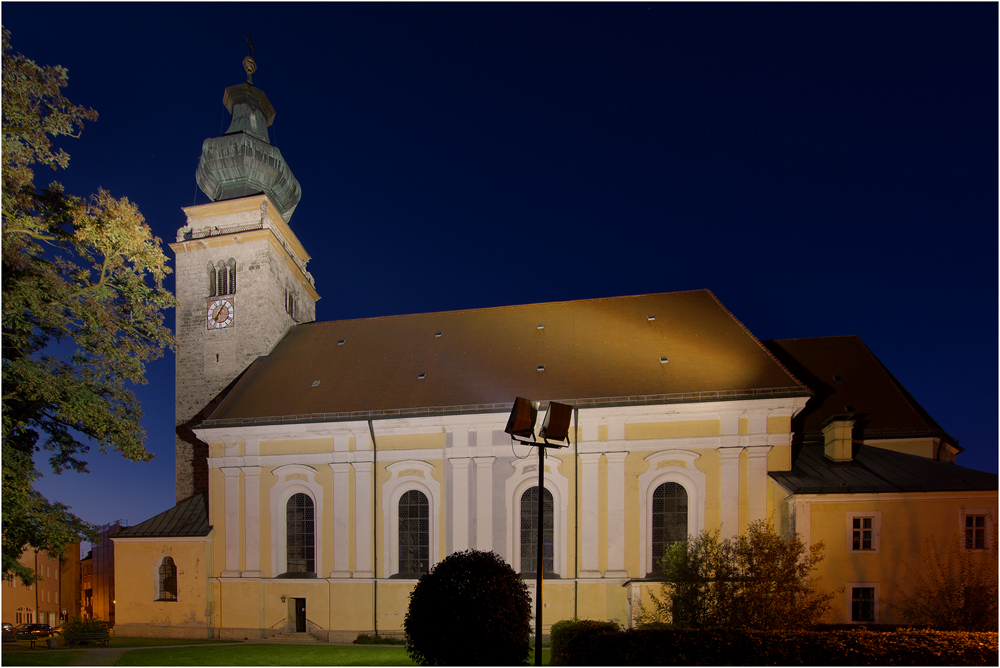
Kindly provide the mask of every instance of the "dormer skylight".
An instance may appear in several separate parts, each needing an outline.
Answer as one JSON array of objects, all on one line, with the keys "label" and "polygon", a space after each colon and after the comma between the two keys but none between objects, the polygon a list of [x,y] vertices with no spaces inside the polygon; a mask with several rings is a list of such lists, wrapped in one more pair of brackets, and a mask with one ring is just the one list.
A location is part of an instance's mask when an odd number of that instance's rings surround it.
[{"label": "dormer skylight", "polygon": [[538,364],[536,368],[537,371],[544,371],[545,369],[545,368],[544,364]]},{"label": "dormer skylight", "polygon": [[344,345],[345,343],[345,339],[340,339],[342,340],[338,340],[337,345],[340,346]]}]

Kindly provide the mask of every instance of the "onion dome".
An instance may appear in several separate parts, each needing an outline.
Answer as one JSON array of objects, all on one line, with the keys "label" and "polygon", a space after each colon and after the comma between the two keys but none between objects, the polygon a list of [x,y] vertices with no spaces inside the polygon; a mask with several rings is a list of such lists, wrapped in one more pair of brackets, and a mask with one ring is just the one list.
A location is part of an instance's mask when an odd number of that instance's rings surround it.
[{"label": "onion dome", "polygon": [[276,112],[264,92],[253,86],[252,76],[257,64],[249,55],[242,61],[247,74],[247,83],[228,87],[224,94],[223,103],[232,116],[231,126],[223,136],[205,140],[195,179],[203,192],[214,201],[218,201],[265,194],[287,223],[301,197],[301,188],[278,149],[270,144],[267,128],[272,124]]}]

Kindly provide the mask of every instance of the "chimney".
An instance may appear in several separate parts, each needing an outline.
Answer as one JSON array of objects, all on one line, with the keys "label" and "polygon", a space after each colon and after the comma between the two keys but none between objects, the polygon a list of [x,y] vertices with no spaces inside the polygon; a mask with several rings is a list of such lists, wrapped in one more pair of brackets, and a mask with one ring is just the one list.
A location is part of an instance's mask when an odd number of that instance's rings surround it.
[{"label": "chimney", "polygon": [[824,447],[824,454],[828,459],[838,463],[849,462],[853,460],[852,435],[855,420],[853,414],[832,415],[823,425]]}]

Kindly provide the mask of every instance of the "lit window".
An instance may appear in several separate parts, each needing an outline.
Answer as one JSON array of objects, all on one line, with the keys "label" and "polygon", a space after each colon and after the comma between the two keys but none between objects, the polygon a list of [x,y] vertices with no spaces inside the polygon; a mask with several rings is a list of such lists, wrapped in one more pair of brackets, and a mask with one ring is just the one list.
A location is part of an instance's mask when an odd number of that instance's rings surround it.
[{"label": "lit window", "polygon": [[[538,515],[538,487],[534,486],[526,490],[521,497],[520,510],[520,541],[521,575],[536,575],[537,563]],[[548,574],[554,572],[554,542],[553,499],[550,490],[544,489],[542,494],[543,510],[543,573]]]},{"label": "lit window", "polygon": [[848,551],[855,553],[878,553],[880,549],[881,519],[881,511],[864,511],[847,513]]},{"label": "lit window", "polygon": [[852,587],[852,621],[857,622],[875,622],[875,587]]},{"label": "lit window", "polygon": [[167,556],[163,560],[159,568],[158,575],[158,595],[157,600],[164,601],[177,601],[177,569],[171,557]]},{"label": "lit window", "polygon": [[303,493],[296,493],[288,501],[286,507],[286,537],[287,573],[314,573],[314,508],[312,500],[309,496]]},{"label": "lit window", "polygon": [[686,540],[688,533],[688,495],[683,486],[675,482],[668,482],[658,486],[654,492],[652,514],[652,536],[653,572],[662,572],[661,560],[667,548],[676,541]]},{"label": "lit window", "polygon": [[401,496],[398,506],[398,571],[401,576],[418,576],[428,572],[429,562],[429,505],[427,497],[418,490],[409,490]]}]

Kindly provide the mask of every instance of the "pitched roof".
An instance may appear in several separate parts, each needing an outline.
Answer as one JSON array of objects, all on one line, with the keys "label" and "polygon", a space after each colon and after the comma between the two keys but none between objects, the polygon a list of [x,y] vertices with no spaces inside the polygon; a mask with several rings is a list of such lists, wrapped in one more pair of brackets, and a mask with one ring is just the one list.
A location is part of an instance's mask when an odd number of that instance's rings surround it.
[{"label": "pitched roof", "polygon": [[707,290],[536,304],[305,324],[293,327],[268,356],[258,359],[203,426],[359,418],[461,412],[506,411],[516,396],[591,405],[688,401],[767,396],[806,396],[810,392]]},{"label": "pitched roof", "polygon": [[799,433],[816,434],[821,432],[825,421],[834,415],[854,412],[857,418],[856,426],[866,438],[920,436],[935,435],[957,446],[957,441],[945,432],[856,335],[765,341],[764,343],[786,367],[814,391],[814,395],[793,422],[793,430]]},{"label": "pitched roof", "polygon": [[132,527],[124,528],[116,534],[114,538],[167,537],[181,537],[206,536],[211,530],[208,518],[206,494],[202,493],[179,503],[172,508]]},{"label": "pitched roof", "polygon": [[980,471],[915,455],[906,454],[872,446],[855,445],[853,461],[835,463],[825,457],[822,446],[816,445],[797,446],[792,470],[769,472],[769,476],[789,492],[795,494],[834,494],[951,491],[981,491],[998,489],[998,474]]}]

